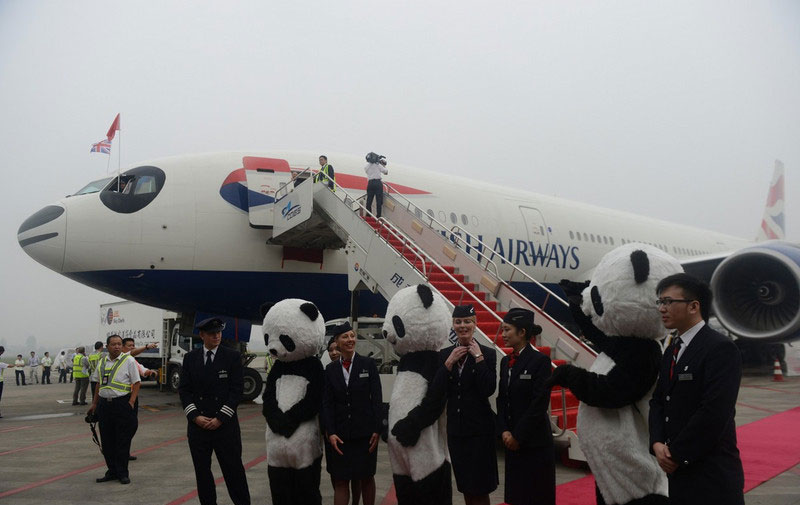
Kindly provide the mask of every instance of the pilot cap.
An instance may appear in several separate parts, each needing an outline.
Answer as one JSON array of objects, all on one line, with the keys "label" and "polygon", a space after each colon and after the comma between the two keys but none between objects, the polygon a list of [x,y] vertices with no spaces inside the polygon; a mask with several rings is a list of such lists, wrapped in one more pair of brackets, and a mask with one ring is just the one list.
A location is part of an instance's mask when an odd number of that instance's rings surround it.
[{"label": "pilot cap", "polygon": [[219,332],[225,329],[225,323],[221,318],[217,317],[210,317],[199,322],[195,327],[198,331],[202,331],[210,333],[214,333]]},{"label": "pilot cap", "polygon": [[474,307],[472,304],[467,304],[463,305],[459,305],[455,306],[452,315],[453,318],[461,318],[468,317],[476,315]]},{"label": "pilot cap", "polygon": [[335,338],[344,333],[353,330],[352,325],[347,321],[335,326],[330,330],[330,334]]}]

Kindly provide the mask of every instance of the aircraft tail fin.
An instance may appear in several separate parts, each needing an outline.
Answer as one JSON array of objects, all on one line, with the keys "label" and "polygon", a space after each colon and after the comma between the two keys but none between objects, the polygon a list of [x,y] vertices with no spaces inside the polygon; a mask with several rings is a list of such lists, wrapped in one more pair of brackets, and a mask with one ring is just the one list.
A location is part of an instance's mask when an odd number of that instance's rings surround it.
[{"label": "aircraft tail fin", "polygon": [[761,224],[756,240],[760,241],[785,238],[784,188],[785,184],[784,165],[780,160],[776,160],[773,175]]}]

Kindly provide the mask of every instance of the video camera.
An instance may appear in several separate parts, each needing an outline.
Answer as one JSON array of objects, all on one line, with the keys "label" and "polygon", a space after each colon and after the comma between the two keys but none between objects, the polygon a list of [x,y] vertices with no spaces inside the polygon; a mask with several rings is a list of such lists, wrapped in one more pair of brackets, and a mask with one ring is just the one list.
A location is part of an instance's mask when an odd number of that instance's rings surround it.
[{"label": "video camera", "polygon": [[97,423],[98,421],[97,416],[95,412],[86,415],[84,421],[89,424]]},{"label": "video camera", "polygon": [[366,161],[369,163],[378,163],[385,164],[386,162],[386,157],[382,155],[380,155],[374,152],[369,152],[366,156]]}]

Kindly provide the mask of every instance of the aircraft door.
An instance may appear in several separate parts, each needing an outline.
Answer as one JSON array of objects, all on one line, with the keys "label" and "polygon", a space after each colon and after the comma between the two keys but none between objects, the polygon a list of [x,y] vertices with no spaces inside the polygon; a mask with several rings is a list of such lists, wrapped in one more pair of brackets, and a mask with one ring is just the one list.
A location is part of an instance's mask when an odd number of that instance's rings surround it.
[{"label": "aircraft door", "polygon": [[271,169],[259,168],[255,170],[246,170],[249,220],[251,227],[258,228],[272,228],[274,219],[273,216],[273,205],[275,198],[275,193],[280,185],[290,181],[290,173],[276,172]]},{"label": "aircraft door", "polygon": [[550,231],[545,221],[543,214],[536,208],[524,206],[519,207],[524,221],[529,241],[539,245],[549,244],[550,240]]}]

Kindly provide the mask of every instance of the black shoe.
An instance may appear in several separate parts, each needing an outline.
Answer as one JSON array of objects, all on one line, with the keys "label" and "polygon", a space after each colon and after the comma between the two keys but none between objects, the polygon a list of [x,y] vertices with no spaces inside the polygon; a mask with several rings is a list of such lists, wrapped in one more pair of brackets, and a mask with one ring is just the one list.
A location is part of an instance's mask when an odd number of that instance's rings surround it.
[{"label": "black shoe", "polygon": [[123,477],[119,479],[119,482],[124,485],[129,484],[130,484],[131,480],[127,477]]},{"label": "black shoe", "polygon": [[85,402],[80,402],[80,405],[87,405],[87,402],[83,401]]},{"label": "black shoe", "polygon": [[73,402],[72,405],[75,406],[79,405],[79,403],[77,402]]},{"label": "black shoe", "polygon": [[130,456],[129,454],[128,459],[130,461],[134,461],[138,459],[136,456]]},{"label": "black shoe", "polygon": [[116,476],[110,475],[106,475],[100,478],[97,478],[96,481],[98,483],[106,482],[114,480],[118,480]]}]

